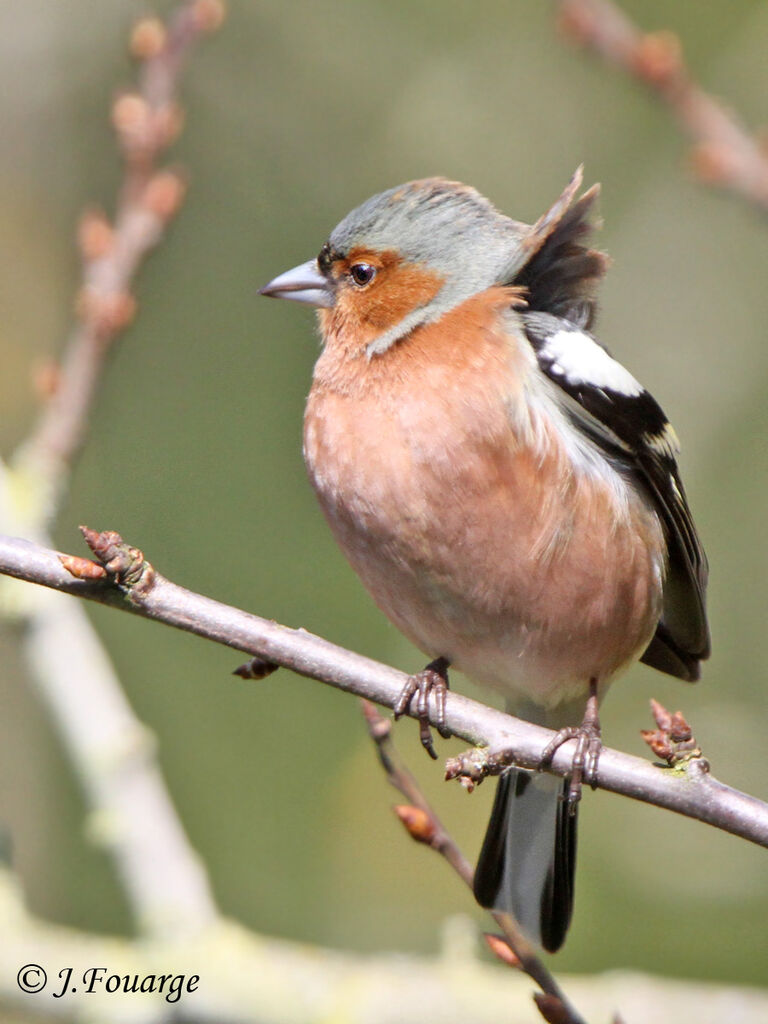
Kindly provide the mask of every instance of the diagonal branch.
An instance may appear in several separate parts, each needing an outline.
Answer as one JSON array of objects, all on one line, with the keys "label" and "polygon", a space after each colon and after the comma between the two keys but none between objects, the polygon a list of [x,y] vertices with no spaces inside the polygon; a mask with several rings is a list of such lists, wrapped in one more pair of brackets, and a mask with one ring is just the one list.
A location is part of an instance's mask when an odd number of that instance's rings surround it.
[{"label": "diagonal branch", "polygon": [[71,467],[84,442],[90,413],[103,372],[105,361],[114,343],[135,316],[136,302],[132,292],[133,281],[147,256],[160,241],[182,202],[185,188],[182,176],[175,169],[158,169],[157,162],[181,131],[182,115],[177,99],[180,71],[192,47],[204,35],[216,29],[224,12],[220,0],[184,0],[165,24],[151,17],[139,22],[134,30],[131,49],[140,64],[138,88],[119,94],[112,107],[112,119],[125,166],[112,223],[102,211],[90,210],[83,215],[78,232],[83,274],[76,305],[76,319],[53,379],[54,385],[34,430],[11,458],[8,473],[25,497],[26,518],[36,518],[37,534],[52,523],[67,486]]},{"label": "diagonal branch", "polygon": [[[404,673],[335,645],[302,629],[291,629],[179,587],[156,572],[136,549],[129,549],[116,534],[95,535],[112,541],[120,557],[110,557],[107,567],[117,566],[117,576],[100,580],[76,578],[62,566],[62,557],[74,568],[80,561],[18,538],[0,537],[0,573],[156,620],[291,669],[303,675],[392,708],[407,678]],[[663,769],[638,758],[605,747],[601,753],[595,786],[658,806],[707,823],[768,848],[768,804],[716,781],[703,758],[693,758],[682,767]],[[453,773],[477,779],[500,772],[508,763],[535,770],[540,766],[542,754],[553,734],[548,730],[514,718],[452,692],[446,702],[446,725],[454,734],[488,749],[464,758]],[[563,744],[547,769],[560,776],[569,775],[572,757],[571,744]],[[430,717],[435,722],[435,705],[430,702]]]},{"label": "diagonal branch", "polygon": [[109,852],[131,911],[142,935],[156,940],[194,936],[212,925],[219,915],[205,866],[191,845],[166,786],[157,758],[155,736],[140,722],[127,699],[112,664],[88,620],[83,604],[44,591],[21,635],[25,653],[39,691],[55,723],[87,799],[89,836]]},{"label": "diagonal branch", "polygon": [[[111,111],[124,166],[112,223],[102,212],[88,211],[78,228],[83,270],[74,323],[37,424],[6,465],[0,463],[0,529],[21,531],[44,542],[67,487],[72,466],[85,439],[89,416],[111,347],[134,315],[133,282],[148,253],[157,245],[182,201],[185,186],[179,173],[157,165],[181,128],[181,112],[177,100],[181,67],[197,41],[217,27],[223,14],[222,0],[179,0],[166,23],[147,16],[134,26],[130,48],[139,65],[137,87],[118,96]],[[19,632],[35,683],[61,734],[88,798],[91,834],[108,848],[143,936],[155,938],[196,934],[216,921],[218,913],[205,870],[185,834],[158,767],[153,740],[132,711],[112,665],[82,608],[43,590],[24,599],[23,589],[4,581],[0,591],[0,613],[24,625]]]},{"label": "diagonal branch", "polygon": [[[373,704],[363,699],[362,706],[370,737],[375,745],[379,760],[390,784],[409,801],[409,806],[395,807],[396,814],[413,839],[430,847],[442,856],[471,891],[473,884],[473,869],[445,828],[413,776],[399,757],[391,738],[392,721],[381,716]],[[521,970],[539,986],[543,997],[555,1002],[563,1024],[584,1024],[583,1019],[571,1005],[564,993],[530,942],[526,939],[518,925],[509,915],[492,911],[491,914],[503,932],[504,937],[486,935],[490,948],[508,966]],[[546,1017],[537,998],[537,1005],[542,1013]]]},{"label": "diagonal branch", "polygon": [[[41,920],[27,909],[18,882],[0,862],[0,1000],[4,1021],[100,1021],[128,1024],[180,1024],[181,1020],[201,1024],[326,1024],[339,1021],[363,1021],[367,1024],[462,1024],[491,1021],[542,1024],[530,1000],[529,985],[519,972],[505,971],[476,957],[471,926],[453,918],[446,926],[437,956],[374,954],[334,950],[252,932],[231,919],[221,918],[202,935],[176,937],[158,942],[87,933]],[[592,1020],[607,1020],[606,1006],[625,1006],[628,1020],[694,1021],[698,1024],[721,1024],[737,1015],[739,1024],[764,1024],[768,1016],[768,992],[701,980],[687,981],[613,969],[607,973],[566,977],[567,988]],[[123,979],[159,977],[169,971],[200,974],[198,989],[170,1004],[160,992],[107,991],[102,982],[90,994],[83,975],[97,965],[108,965],[108,973]],[[43,964],[50,973],[46,993],[34,995],[20,989],[17,979],[21,965]],[[70,989],[64,998],[49,997],[60,990],[68,968],[72,969]]]},{"label": "diagonal branch", "polygon": [[577,43],[589,49],[649,87],[667,106],[693,143],[692,160],[694,171],[703,182],[728,189],[764,211],[768,211],[768,148],[752,135],[724,104],[707,93],[695,82],[684,61],[679,40],[671,31],[644,33],[610,0],[559,0],[559,20],[564,32]]}]

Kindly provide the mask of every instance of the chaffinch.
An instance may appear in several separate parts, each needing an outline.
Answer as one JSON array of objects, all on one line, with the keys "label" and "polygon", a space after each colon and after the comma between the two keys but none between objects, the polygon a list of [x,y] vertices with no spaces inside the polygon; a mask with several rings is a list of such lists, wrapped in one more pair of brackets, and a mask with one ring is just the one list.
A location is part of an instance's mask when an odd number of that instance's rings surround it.
[{"label": "chaffinch", "polygon": [[568,738],[578,738],[570,781],[513,769],[502,775],[474,880],[479,903],[513,914],[529,936],[552,952],[563,943],[572,913],[577,803],[582,778],[592,780],[600,745],[598,704],[611,680],[637,659],[684,680],[695,680],[710,648],[705,606],[707,566],[676,466],[677,438],[657,402],[591,335],[596,308],[595,292],[608,260],[584,242],[597,185],[578,198],[580,168],[555,204],[532,226],[511,220],[471,187],[438,178],[410,182],[374,196],[345,217],[314,259],[272,280],[261,292],[318,306],[323,343],[305,413],[304,456],[320,505],[343,552],[381,609],[414,644],[435,660],[407,686],[395,711],[403,712],[415,694],[423,741],[432,753],[426,707],[433,688],[442,709],[449,664],[504,695],[513,713],[558,731],[544,758]]}]

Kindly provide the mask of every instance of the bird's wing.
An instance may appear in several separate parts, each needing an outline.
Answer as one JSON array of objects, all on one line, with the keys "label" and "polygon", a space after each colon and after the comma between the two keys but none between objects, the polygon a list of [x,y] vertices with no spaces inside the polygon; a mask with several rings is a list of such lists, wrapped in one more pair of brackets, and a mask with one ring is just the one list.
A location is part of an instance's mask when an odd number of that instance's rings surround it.
[{"label": "bird's wing", "polygon": [[664,589],[663,614],[654,638],[642,660],[663,671],[691,681],[699,677],[699,661],[708,657],[710,648],[705,603],[708,569],[705,555],[698,537],[676,465],[678,446],[674,431],[655,399],[584,329],[547,312],[523,312],[521,317],[529,340],[536,354],[540,369],[558,388],[562,404],[575,426],[589,437],[611,457],[630,469],[645,487],[663,523],[667,540],[669,565]]}]

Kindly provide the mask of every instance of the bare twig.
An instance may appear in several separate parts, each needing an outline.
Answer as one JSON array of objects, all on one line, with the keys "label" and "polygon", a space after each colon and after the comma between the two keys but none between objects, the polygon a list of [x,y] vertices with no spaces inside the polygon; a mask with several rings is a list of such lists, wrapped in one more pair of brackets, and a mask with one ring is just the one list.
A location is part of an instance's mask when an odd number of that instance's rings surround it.
[{"label": "bare twig", "polygon": [[[467,952],[465,934],[450,924],[439,957],[344,952],[257,934],[224,917],[202,934],[174,937],[158,942],[92,934],[42,921],[28,911],[15,878],[0,864],[0,1006],[16,1020],[57,1021],[119,1021],[123,1024],[177,1024],[181,1020],[209,1024],[326,1024],[330,1021],[364,1021],[368,1024],[408,1024],[466,1024],[470,1021],[513,1021],[518,1024],[542,1024],[530,997],[530,984],[520,973],[498,969]],[[606,1007],[621,1005],[627,1020],[649,1020],[649,1008],[664,1007],[663,1019],[718,1024],[737,1015],[740,1024],[766,1024],[768,994],[757,989],[680,980],[614,970],[609,973],[566,977],[568,989],[594,1020],[607,1020]],[[196,990],[169,1004],[162,994],[109,992],[99,983],[90,994],[82,980],[84,972],[99,964],[108,968],[101,977],[145,977],[169,973],[201,976]],[[16,981],[20,966],[38,963],[49,972],[46,992],[33,994],[22,991]],[[72,968],[70,990],[63,999],[48,997],[61,989],[65,975],[58,974],[64,965]]]},{"label": "bare twig", "polygon": [[167,26],[152,17],[136,25],[131,48],[140,65],[138,89],[120,94],[112,107],[112,118],[124,161],[124,178],[119,188],[113,224],[102,211],[90,210],[83,215],[78,236],[84,272],[76,306],[77,321],[66,344],[52,392],[32,433],[12,457],[8,468],[27,497],[27,515],[36,514],[36,535],[53,521],[68,481],[70,468],[82,445],[89,415],[107,356],[116,338],[133,319],[136,303],[130,288],[147,254],[157,245],[183,199],[185,185],[179,171],[157,168],[157,160],[178,136],[183,119],[176,98],[180,70],[190,49],[200,37],[218,26],[223,10],[220,0],[185,0],[171,17]]},{"label": "bare twig", "polygon": [[[469,888],[473,886],[473,869],[443,825],[413,776],[399,757],[391,738],[392,721],[382,717],[372,703],[362,700],[363,711],[370,736],[375,745],[380,762],[391,785],[410,801],[408,807],[396,807],[395,811],[411,837],[435,850],[446,860]],[[504,933],[504,940],[491,935],[489,945],[500,961],[521,970],[540,986],[542,992],[562,1007],[562,1024],[583,1024],[583,1020],[570,1004],[562,990],[510,915],[494,913],[492,915]],[[537,1000],[537,1005],[544,1016],[544,1012]]]},{"label": "bare twig", "polygon": [[369,734],[376,747],[378,758],[390,784],[407,799],[411,808],[420,811],[422,815],[411,815],[404,813],[408,808],[396,808],[396,813],[413,838],[431,847],[443,856],[463,881],[471,887],[473,875],[472,865],[463,855],[427,800],[416,780],[400,759],[391,739],[392,721],[382,717],[375,706],[365,698],[361,703]]},{"label": "bare twig", "polygon": [[57,728],[88,800],[88,836],[108,851],[141,935],[161,939],[194,935],[213,924],[218,914],[205,866],[191,845],[170,796],[157,761],[155,739],[130,706],[114,668],[89,623],[84,607],[50,592],[43,592],[22,633],[25,653],[38,688]]},{"label": "bare twig", "polygon": [[[90,799],[92,831],[110,845],[143,931],[141,943],[119,943],[36,923],[15,900],[3,901],[6,878],[0,876],[0,919],[7,910],[5,963],[14,967],[48,949],[52,964],[108,962],[121,971],[166,969],[169,956],[178,963],[206,963],[211,974],[193,1008],[200,1020],[309,1020],[303,992],[314,992],[317,1019],[328,1019],[350,1008],[347,979],[351,971],[400,996],[414,1019],[467,1020],[481,1001],[462,974],[460,989],[440,975],[441,1005],[419,1003],[427,971],[418,963],[412,977],[400,979],[401,968],[373,966],[334,953],[325,955],[250,936],[219,916],[203,869],[188,844],[153,757],[151,738],[131,713],[115,675],[80,606],[48,592],[32,603],[25,632],[27,654]],[[41,538],[56,512],[83,439],[107,353],[136,310],[131,288],[143,260],[160,239],[183,198],[184,182],[176,170],[158,170],[157,160],[180,130],[181,116],[175,97],[180,69],[194,41],[219,23],[220,0],[185,0],[166,26],[153,17],[142,20],[133,32],[132,51],[140,63],[139,87],[115,100],[113,118],[126,166],[112,223],[100,211],[86,214],[79,229],[84,274],[77,307],[78,322],[66,347],[52,396],[33,434],[14,456],[9,473],[0,468],[0,496],[10,477],[25,497],[23,520],[29,535]],[[402,687],[403,675],[300,631],[288,630],[183,590],[156,574],[140,554],[115,537],[92,536],[104,565],[9,539],[0,540],[1,572],[160,620],[258,656],[246,673],[254,679],[279,663],[352,692],[365,693],[390,707]],[[608,750],[597,783],[697,817],[768,846],[765,806],[690,770],[687,803],[681,797],[684,782],[642,762]],[[528,767],[537,763],[549,734],[452,695],[447,720],[456,733],[506,753],[485,759],[484,771],[493,772],[508,758]],[[523,951],[518,958],[546,994],[537,1004],[548,1019],[575,1021],[555,984],[530,963],[511,922],[499,919],[510,944]],[[471,869],[427,805],[422,809],[430,839],[466,880]],[[142,1019],[142,1004],[134,998],[121,1007],[127,1019]],[[149,1011],[153,1020],[171,1019],[174,1010],[160,1004]],[[567,773],[570,761],[567,751],[555,758],[554,771]],[[357,985],[361,1014],[376,1002]],[[48,1013],[68,1012],[73,1004],[48,1000]],[[0,995],[20,998],[12,983],[0,986]],[[481,991],[486,997],[494,979],[483,974]],[[78,1012],[92,1012],[96,1004],[85,1007],[81,991]],[[11,967],[0,975],[12,979]]]},{"label": "bare twig", "polygon": [[[102,212],[86,212],[78,230],[84,273],[77,304],[77,322],[66,344],[60,370],[50,376],[48,401],[31,436],[19,448],[7,466],[0,464],[0,518],[4,529],[20,529],[43,542],[68,483],[70,470],[84,439],[90,411],[110,346],[135,313],[131,285],[144,258],[159,240],[182,200],[185,185],[177,171],[157,169],[157,159],[176,137],[182,121],[176,98],[181,63],[197,39],[216,28],[223,12],[221,0],[183,0],[166,24],[155,18],[145,18],[134,27],[130,49],[139,63],[139,87],[117,98],[111,111],[125,165],[112,224]],[[114,669],[83,610],[48,591],[26,601],[6,583],[0,590],[1,610],[26,625],[20,634],[35,682],[66,745],[89,802],[91,835],[109,848],[143,936],[156,938],[197,934],[219,917],[205,870],[187,839],[155,759],[153,739],[131,710]],[[103,573],[93,562],[74,559],[71,571]]]},{"label": "bare twig", "polygon": [[[179,587],[153,571],[152,586],[133,588],[127,581],[120,584],[73,578],[60,561],[68,557],[19,538],[0,537],[0,573],[154,619],[282,666],[390,708],[394,706],[407,678],[404,673],[349,651],[301,629],[291,629]],[[694,758],[683,768],[668,770],[606,747],[601,753],[595,786],[692,817],[768,848],[768,805],[715,780],[703,758]],[[499,772],[507,763],[526,768],[539,768],[543,752],[553,732],[517,719],[454,693],[449,693],[446,706],[446,725],[454,734],[489,749],[475,754],[472,770],[478,777]],[[571,744],[561,746],[547,770],[563,777],[569,774],[572,757]],[[150,572],[145,568],[137,577],[147,581]],[[434,702],[430,702],[431,721],[436,719]]]},{"label": "bare twig", "polygon": [[656,93],[668,106],[693,143],[691,164],[701,181],[728,189],[763,210],[768,210],[768,151],[758,138],[754,137],[725,105],[705,92],[693,79],[684,61],[679,40],[671,31],[644,33],[610,0],[561,0],[559,7],[561,25],[568,36],[636,78]]}]

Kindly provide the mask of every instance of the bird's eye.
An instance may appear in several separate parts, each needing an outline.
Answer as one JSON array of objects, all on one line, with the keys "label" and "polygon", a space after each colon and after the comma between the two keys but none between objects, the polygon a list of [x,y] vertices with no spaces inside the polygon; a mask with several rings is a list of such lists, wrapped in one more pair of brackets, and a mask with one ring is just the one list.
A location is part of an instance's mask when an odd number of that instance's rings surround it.
[{"label": "bird's eye", "polygon": [[353,281],[357,286],[362,287],[370,283],[376,275],[376,268],[370,264],[366,263],[355,263],[350,268],[350,275]]}]

